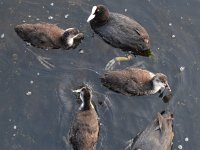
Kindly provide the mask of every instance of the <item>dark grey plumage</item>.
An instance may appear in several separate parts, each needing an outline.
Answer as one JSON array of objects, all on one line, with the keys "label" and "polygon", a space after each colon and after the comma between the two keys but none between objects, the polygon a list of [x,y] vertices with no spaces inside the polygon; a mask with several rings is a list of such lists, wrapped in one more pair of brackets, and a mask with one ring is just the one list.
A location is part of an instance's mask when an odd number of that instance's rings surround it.
[{"label": "dark grey plumage", "polygon": [[31,45],[35,46],[36,47],[45,49],[49,48],[56,49],[60,48],[64,49],[75,48],[80,43],[83,38],[84,37],[82,33],[80,33],[78,29],[75,28],[71,28],[64,30],[53,24],[45,23],[37,23],[35,24],[22,24],[18,25],[14,28],[19,37],[25,41],[31,43]]},{"label": "dark grey plumage", "polygon": [[174,136],[173,129],[173,115],[169,112],[165,113],[165,112],[161,113],[157,113],[157,114],[152,122],[147,126],[145,130],[140,133],[135,137],[133,141],[126,149],[127,150],[171,150],[172,148],[172,141]]},{"label": "dark grey plumage", "polygon": [[108,43],[114,47],[122,49],[124,51],[129,51],[135,55],[149,56],[150,54],[150,47],[149,36],[146,30],[137,22],[135,20],[121,14],[109,12],[109,11],[106,7],[102,5],[98,5],[96,10],[94,14],[95,15],[94,19],[91,19],[90,24],[92,28],[104,41]]}]

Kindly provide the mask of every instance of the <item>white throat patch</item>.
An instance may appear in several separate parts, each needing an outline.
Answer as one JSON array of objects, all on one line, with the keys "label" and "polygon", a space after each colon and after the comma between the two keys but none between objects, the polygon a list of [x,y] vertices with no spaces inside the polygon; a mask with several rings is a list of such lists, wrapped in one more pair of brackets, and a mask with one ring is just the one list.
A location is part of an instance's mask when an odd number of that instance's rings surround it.
[{"label": "white throat patch", "polygon": [[[157,79],[157,77],[153,80],[153,86],[154,86],[154,89],[153,90],[156,94],[161,89],[161,90],[164,90],[165,89],[165,84],[160,81],[159,79]],[[158,80],[158,81],[157,80]]]},{"label": "white throat patch", "polygon": [[74,37],[75,39],[78,35],[79,37],[79,34],[75,35],[70,35],[67,40],[67,43],[70,48],[74,43]]},{"label": "white throat patch", "polygon": [[71,36],[69,36],[67,40],[67,43],[70,48],[72,46],[74,42],[74,38]]},{"label": "white throat patch", "polygon": [[93,6],[92,11],[89,17],[88,16],[87,22],[89,22],[96,17],[95,16],[94,14],[97,8],[97,6]]},{"label": "white throat patch", "polygon": [[[79,110],[82,110],[84,107],[85,106],[83,94],[84,94],[81,90],[80,94],[80,98],[82,102],[79,108]],[[94,110],[94,107],[92,103],[90,101],[90,105]]]},{"label": "white throat patch", "polygon": [[83,96],[83,92],[80,92],[80,98],[82,102],[79,108],[79,110],[82,110],[84,106],[85,105]]}]

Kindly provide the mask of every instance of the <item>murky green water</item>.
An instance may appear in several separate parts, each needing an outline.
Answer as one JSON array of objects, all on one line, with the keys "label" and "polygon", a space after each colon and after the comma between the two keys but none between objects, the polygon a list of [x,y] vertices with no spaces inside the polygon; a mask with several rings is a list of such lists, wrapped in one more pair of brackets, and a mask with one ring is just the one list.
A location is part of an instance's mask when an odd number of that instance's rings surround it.
[{"label": "murky green water", "polygon": [[[69,145],[65,146],[63,140],[63,136],[67,135],[73,116],[78,107],[75,97],[71,91],[83,82],[89,82],[95,90],[94,97],[98,110],[102,124],[102,128],[97,149],[112,150],[123,149],[127,140],[133,137],[139,132],[143,130],[157,112],[167,108],[174,113],[174,129],[175,135],[174,140],[173,149],[178,149],[178,145],[182,145],[185,150],[198,150],[200,146],[199,142],[200,134],[200,94],[199,90],[200,80],[198,79],[200,75],[200,53],[199,49],[200,29],[200,13],[198,13],[200,6],[200,0],[179,0],[174,1],[162,0],[126,0],[122,1],[111,0],[107,1],[65,0],[56,1],[38,0],[33,1],[23,0],[0,0],[0,99],[0,150],[60,150],[69,149]],[[93,71],[82,68],[92,69],[102,74],[107,62],[114,57],[125,55],[120,50],[113,48],[105,43],[96,35],[94,35],[90,27],[86,22],[87,18],[90,13],[92,6],[98,4],[104,4],[112,11],[118,12],[134,18],[144,26],[150,34],[152,46],[155,56],[154,58],[137,57],[132,61],[121,64],[118,68],[123,68],[132,65],[138,64],[154,72],[164,72],[168,77],[173,91],[173,98],[169,104],[164,104],[158,97],[158,95],[141,97],[129,97],[114,93],[101,86],[99,79],[99,75]],[[63,28],[76,27],[85,33],[85,39],[77,49],[68,51],[58,50],[48,50],[48,51],[26,46],[24,42],[18,37],[14,31],[14,26],[24,22],[35,23],[40,21],[54,23]],[[44,67],[38,60],[38,56],[52,58],[47,61],[56,67],[50,70]],[[179,67],[185,67],[184,71],[180,72]],[[33,55],[27,48],[28,48],[38,55]],[[190,138],[188,142],[184,141],[186,137]],[[84,50],[83,54],[79,53],[80,49]],[[97,102],[103,102],[102,106]]]}]

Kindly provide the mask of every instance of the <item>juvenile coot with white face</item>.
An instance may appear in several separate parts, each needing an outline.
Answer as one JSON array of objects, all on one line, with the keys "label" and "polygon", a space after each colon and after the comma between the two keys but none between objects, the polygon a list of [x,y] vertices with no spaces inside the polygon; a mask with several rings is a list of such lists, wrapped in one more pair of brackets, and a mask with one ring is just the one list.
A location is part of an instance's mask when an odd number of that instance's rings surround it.
[{"label": "juvenile coot with white face", "polygon": [[121,93],[125,95],[138,96],[154,94],[158,92],[162,95],[166,88],[171,94],[171,90],[169,85],[168,82],[167,76],[161,73],[157,73],[155,74],[147,70],[142,69],[133,67],[128,67],[128,68],[121,70],[112,71],[108,71],[101,77],[101,81],[104,86],[116,92]]},{"label": "juvenile coot with white face", "polygon": [[25,41],[30,43],[33,46],[44,49],[50,48],[55,49],[61,48],[63,49],[67,49],[74,48],[80,43],[84,36],[83,35],[78,29],[74,28],[69,28],[65,30],[64,30],[53,24],[46,23],[42,23],[30,24],[24,23],[26,24],[22,24],[18,25],[14,28],[19,37]]},{"label": "juvenile coot with white face", "polygon": [[74,150],[93,150],[95,145],[97,142],[99,134],[99,120],[94,104],[93,106],[92,96],[92,92],[90,88],[86,85],[79,89],[73,91],[80,94],[80,98],[82,102],[81,107],[80,105],[79,110],[76,114],[73,121],[71,129],[69,133],[69,137],[70,142],[72,145]]}]

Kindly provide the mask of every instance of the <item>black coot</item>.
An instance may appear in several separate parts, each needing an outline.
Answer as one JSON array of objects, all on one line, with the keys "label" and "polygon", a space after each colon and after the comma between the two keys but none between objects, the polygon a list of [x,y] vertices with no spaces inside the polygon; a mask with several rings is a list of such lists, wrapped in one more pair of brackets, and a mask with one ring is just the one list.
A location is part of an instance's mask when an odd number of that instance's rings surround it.
[{"label": "black coot", "polygon": [[92,12],[87,21],[91,23],[90,24],[92,28],[98,35],[102,37],[104,41],[108,43],[114,47],[122,49],[124,51],[129,51],[136,55],[149,56],[148,50],[149,52],[150,48],[149,36],[146,30],[137,22],[135,20],[121,14],[109,12],[109,10],[103,5],[93,6]]},{"label": "black coot", "polygon": [[[90,22],[91,27],[94,31],[96,33],[107,43],[111,45],[116,48],[120,48],[121,50],[129,52],[132,54],[136,55],[149,56],[151,55],[150,46],[149,36],[146,30],[137,22],[135,20],[121,14],[110,12],[109,11],[105,6],[101,5],[96,5],[98,6],[93,6],[91,14],[86,22]],[[122,57],[118,57],[114,60],[121,61],[125,60],[129,60],[133,57],[129,57],[125,59]]]}]

